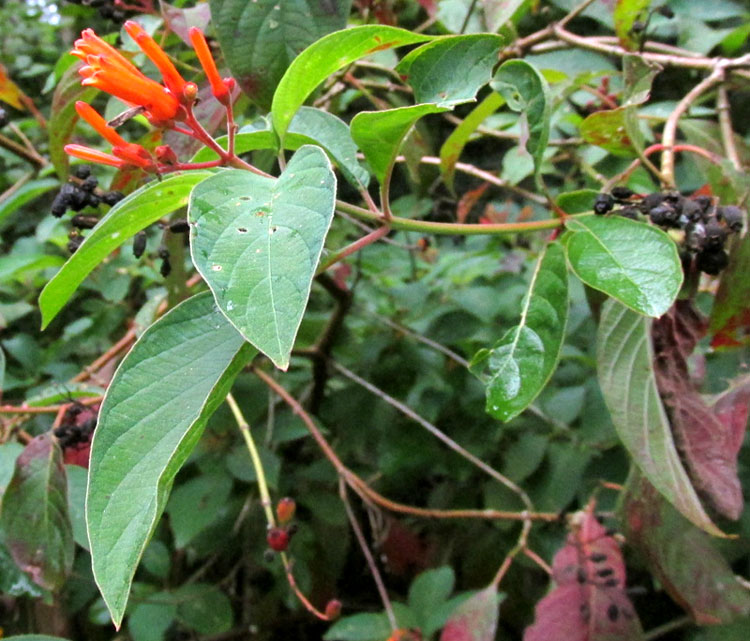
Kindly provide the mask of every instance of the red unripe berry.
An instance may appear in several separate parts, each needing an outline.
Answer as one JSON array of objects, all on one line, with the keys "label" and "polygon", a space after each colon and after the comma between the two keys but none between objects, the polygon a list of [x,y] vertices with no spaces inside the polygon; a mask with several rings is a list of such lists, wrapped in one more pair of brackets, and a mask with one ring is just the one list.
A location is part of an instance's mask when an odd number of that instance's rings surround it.
[{"label": "red unripe berry", "polygon": [[268,530],[267,537],[267,542],[270,548],[278,552],[282,552],[286,550],[288,546],[290,538],[288,533],[283,528],[273,527]]},{"label": "red unripe berry", "polygon": [[294,516],[296,509],[296,505],[295,500],[289,497],[286,497],[279,500],[276,507],[276,514],[279,521],[282,524],[288,523]]},{"label": "red unripe berry", "polygon": [[342,605],[340,601],[336,599],[332,599],[326,604],[325,613],[326,616],[329,621],[333,621],[339,618],[341,614]]}]

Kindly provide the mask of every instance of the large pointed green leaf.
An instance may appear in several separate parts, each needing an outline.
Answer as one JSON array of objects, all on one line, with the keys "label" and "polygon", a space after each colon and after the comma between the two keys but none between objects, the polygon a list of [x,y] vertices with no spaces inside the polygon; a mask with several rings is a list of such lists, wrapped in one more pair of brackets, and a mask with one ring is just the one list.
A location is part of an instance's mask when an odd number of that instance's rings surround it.
[{"label": "large pointed green leaf", "polygon": [[67,501],[66,478],[60,449],[51,433],[45,433],[32,440],[16,460],[14,474],[3,496],[0,524],[5,536],[5,544],[19,568],[30,574],[35,583],[53,592],[61,587],[72,567],[74,556],[74,542]]},{"label": "large pointed green leaf", "polygon": [[634,23],[638,20],[643,22],[646,20],[651,0],[617,0],[613,13],[613,18],[615,31],[623,47],[630,50],[637,50],[641,39],[637,36],[645,37],[645,34],[633,30]]},{"label": "large pointed green leaf", "polygon": [[212,18],[222,50],[232,73],[244,91],[255,101],[266,108],[270,106],[275,88],[292,60],[309,45],[325,35],[345,27],[351,8],[351,0],[330,0],[323,2],[316,0],[210,0]]},{"label": "large pointed green leaf", "polygon": [[670,425],[659,396],[653,368],[653,349],[650,338],[651,320],[634,312],[612,299],[603,305],[597,339],[597,363],[600,386],[614,425],[623,444],[636,464],[651,483],[670,503],[695,525],[714,535],[722,534],[706,514],[682,464],[673,438]]},{"label": "large pointed green leaf", "polygon": [[207,292],[188,299],[155,323],[144,333],[118,368],[102,404],[91,451],[89,483],[87,493],[86,516],[95,579],[116,625],[122,621],[132,579],[144,550],[164,509],[174,477],[199,439],[206,421],[223,399],[233,381],[252,353],[241,337],[215,306],[211,294]]},{"label": "large pointed green leaf", "polygon": [[191,225],[191,250],[194,263],[212,290],[220,309],[243,336],[265,354],[279,367],[285,369],[306,306],[315,272],[333,215],[336,191],[336,179],[326,155],[318,147],[304,146],[296,152],[279,179],[266,178],[243,170],[226,170],[203,182],[193,191],[188,214]]},{"label": "large pointed green leaf", "polygon": [[563,240],[571,267],[579,278],[588,285],[609,295],[639,313],[655,317],[662,315],[671,307],[682,285],[683,273],[675,243],[662,231],[654,226],[617,216],[607,217],[591,215],[568,219]]},{"label": "large pointed green leaf", "polygon": [[563,249],[556,243],[551,243],[538,261],[522,311],[520,323],[509,331],[490,349],[479,350],[472,361],[471,368],[485,383],[487,396],[486,409],[492,416],[504,421],[510,420],[525,410],[541,391],[553,373],[557,365],[564,338],[568,312],[568,286],[567,269]]},{"label": "large pointed green leaf", "polygon": [[294,115],[307,98],[321,82],[340,69],[359,59],[375,52],[401,46],[428,41],[431,37],[402,29],[383,25],[363,25],[333,33],[318,40],[295,58],[280,81],[273,99],[272,110],[274,129],[282,140]]},{"label": "large pointed green leaf", "polygon": [[101,220],[78,249],[47,284],[40,295],[39,302],[43,318],[42,325],[43,329],[50,323],[90,272],[114,250],[125,242],[134,234],[178,208],[186,205],[190,192],[194,186],[212,174],[206,171],[194,171],[168,177],[160,181],[154,181],[134,192],[114,206]]},{"label": "large pointed green leaf", "polygon": [[522,125],[526,135],[525,147],[534,160],[535,172],[539,172],[549,138],[551,111],[551,103],[547,81],[533,65],[523,60],[509,60],[501,65],[491,83],[492,88],[503,96],[511,109],[521,113]]},{"label": "large pointed green leaf", "polygon": [[396,69],[414,90],[415,103],[435,103],[441,106],[452,106],[475,99],[476,94],[480,88],[489,82],[500,49],[504,42],[502,37],[490,34],[476,34],[472,35],[448,36],[427,43],[410,52],[399,64]]},{"label": "large pointed green leaf", "polygon": [[421,104],[382,111],[366,112],[360,112],[353,119],[351,125],[351,133],[354,140],[364,154],[378,181],[382,184],[387,180],[403,141],[417,120],[427,114],[443,112],[449,109],[433,104]]}]

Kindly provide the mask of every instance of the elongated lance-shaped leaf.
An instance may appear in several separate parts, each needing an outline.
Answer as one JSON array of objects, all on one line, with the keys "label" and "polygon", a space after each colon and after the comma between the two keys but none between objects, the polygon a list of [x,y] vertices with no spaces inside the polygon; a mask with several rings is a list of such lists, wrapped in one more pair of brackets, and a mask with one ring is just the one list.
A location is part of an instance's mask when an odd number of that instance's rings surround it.
[{"label": "elongated lance-shaped leaf", "polygon": [[244,91],[256,102],[266,108],[270,105],[277,84],[293,59],[308,46],[327,34],[345,28],[351,8],[351,0],[330,0],[323,2],[316,0],[210,0],[211,14],[224,55],[232,73]]},{"label": "elongated lance-shaped leaf", "polygon": [[520,323],[509,331],[490,349],[480,350],[471,361],[471,371],[484,381],[486,388],[486,412],[503,421],[511,420],[529,406],[546,384],[556,368],[563,343],[568,313],[568,280],[564,252],[558,243],[550,243],[538,261],[522,311]]},{"label": "elongated lance-shaped leaf", "polygon": [[13,476],[3,496],[0,524],[5,536],[5,543],[19,568],[30,574],[35,583],[51,591],[57,591],[62,586],[72,567],[74,556],[74,545],[72,529],[68,510],[66,477],[60,449],[50,432],[34,438],[17,458]]},{"label": "elongated lance-shaped leaf", "polygon": [[313,278],[333,216],[336,190],[336,179],[328,159],[319,147],[305,146],[296,152],[279,179],[266,178],[243,170],[226,170],[203,182],[193,191],[188,214],[191,227],[191,250],[194,264],[210,287],[221,310],[240,333],[282,369],[286,369],[291,351],[309,296]]},{"label": "elongated lance-shaped leaf", "polygon": [[523,60],[509,60],[502,64],[491,83],[492,88],[503,96],[511,109],[521,113],[521,117],[527,129],[525,147],[534,160],[535,171],[538,175],[549,138],[551,111],[551,103],[548,84],[546,80],[534,66]]},{"label": "elongated lance-shaped leaf", "polygon": [[471,111],[447,138],[440,149],[441,169],[445,183],[452,191],[456,165],[463,150],[472,135],[487,117],[491,115],[505,103],[505,99],[499,94],[495,92],[491,92]]},{"label": "elongated lance-shaped leaf", "polygon": [[683,272],[675,243],[662,231],[654,226],[617,216],[598,216],[592,215],[567,219],[566,226],[568,230],[562,238],[571,267],[578,277],[588,285],[609,295],[641,314],[657,317],[665,313],[675,300],[683,281]]},{"label": "elongated lance-shaped leaf", "polygon": [[369,112],[361,112],[354,117],[351,124],[352,137],[364,154],[378,181],[382,184],[387,181],[403,141],[406,136],[417,121],[425,115],[447,111],[448,108],[433,104],[421,104],[388,110]]},{"label": "elongated lance-shaped leaf", "polygon": [[598,377],[603,395],[619,437],[635,463],[655,488],[680,512],[693,523],[710,534],[722,536],[721,532],[708,517],[692,485],[680,459],[672,434],[670,425],[659,396],[653,366],[653,349],[650,339],[651,320],[634,312],[616,301],[610,300],[603,305],[597,339],[597,359]]},{"label": "elongated lance-shaped leaf", "polygon": [[139,561],[164,509],[174,477],[198,441],[207,420],[222,401],[236,376],[254,352],[224,317],[216,307],[210,293],[206,292],[186,300],[152,325],[141,337],[119,366],[104,398],[92,444],[86,506],[86,518],[95,579],[115,624],[119,626],[123,617],[131,583]]},{"label": "elongated lance-shaped leaf", "polygon": [[171,176],[159,182],[155,181],[146,185],[119,202],[103,217],[77,250],[47,284],[40,295],[39,302],[42,314],[42,330],[51,322],[90,272],[113,251],[136,233],[173,211],[187,204],[189,194],[193,187],[212,174],[206,171],[193,171],[183,174]]},{"label": "elongated lance-shaped leaf", "polygon": [[451,107],[461,103],[474,100],[479,89],[490,81],[499,50],[505,41],[501,36],[490,34],[474,34],[442,37],[427,43],[411,51],[398,65],[396,69],[414,90],[414,98],[416,103],[433,103],[443,106]]},{"label": "elongated lance-shaped leaf", "polygon": [[322,38],[310,46],[295,58],[280,81],[273,98],[272,109],[273,124],[278,136],[283,139],[295,113],[317,86],[332,74],[359,59],[376,52],[396,47],[428,41],[433,37],[414,33],[403,29],[382,25],[363,25],[333,33]]}]

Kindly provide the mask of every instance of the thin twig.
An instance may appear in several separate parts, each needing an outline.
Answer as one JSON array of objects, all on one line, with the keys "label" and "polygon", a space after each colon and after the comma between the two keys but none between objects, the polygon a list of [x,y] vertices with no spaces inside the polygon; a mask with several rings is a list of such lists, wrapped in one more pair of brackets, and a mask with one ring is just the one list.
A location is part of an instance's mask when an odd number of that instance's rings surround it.
[{"label": "thin twig", "polygon": [[735,136],[732,125],[730,107],[726,85],[722,84],[718,87],[716,106],[722,139],[723,147],[727,157],[730,161],[736,170],[741,171],[742,165],[737,148],[735,140]]},{"label": "thin twig", "polygon": [[643,637],[644,641],[652,641],[668,633],[691,624],[694,621],[688,616],[683,616],[655,628],[645,633]]},{"label": "thin twig", "polygon": [[398,626],[391,602],[381,575],[376,564],[375,560],[364,536],[358,521],[348,500],[345,480],[340,477],[339,482],[339,494],[344,506],[353,531],[360,547],[366,560],[382,602],[392,631],[396,631]]}]

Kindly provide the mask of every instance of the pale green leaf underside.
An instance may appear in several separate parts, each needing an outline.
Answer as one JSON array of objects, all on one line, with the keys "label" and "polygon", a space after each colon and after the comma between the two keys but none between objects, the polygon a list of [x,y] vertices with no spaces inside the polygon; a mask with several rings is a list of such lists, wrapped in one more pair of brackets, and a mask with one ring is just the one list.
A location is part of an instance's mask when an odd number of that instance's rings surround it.
[{"label": "pale green leaf underside", "polygon": [[116,624],[122,621],[132,579],[143,552],[163,510],[175,475],[194,447],[206,422],[228,391],[234,378],[251,354],[241,349],[246,343],[216,307],[209,292],[188,299],[155,323],[144,333],[120,365],[110,385],[100,410],[98,426],[92,444],[86,514],[95,580]]},{"label": "pale green leaf underside", "polygon": [[529,406],[546,384],[557,365],[564,338],[568,309],[568,289],[567,268],[562,248],[556,243],[548,245],[543,256],[539,259],[522,312],[521,323],[508,331],[490,350],[481,350],[473,359],[471,369],[485,382],[487,399],[486,409],[489,414],[503,421],[511,420]]},{"label": "pale green leaf underside", "polygon": [[101,220],[86,238],[84,242],[47,284],[40,295],[39,302],[43,320],[42,325],[43,329],[50,323],[90,272],[112,252],[139,231],[173,211],[187,204],[188,197],[193,187],[212,173],[205,171],[192,171],[187,173],[170,176],[160,181],[154,181],[134,192],[114,206]]},{"label": "pale green leaf underside", "polygon": [[603,307],[597,338],[597,357],[599,382],[614,425],[623,444],[638,467],[660,493],[678,510],[695,525],[714,535],[722,535],[705,512],[681,462],[671,432],[671,428],[660,399],[653,370],[653,351],[650,339],[651,320],[632,311],[616,301],[608,300]]},{"label": "pale green leaf underside", "polygon": [[243,336],[284,370],[288,366],[290,353],[309,297],[312,281],[333,216],[336,190],[336,179],[326,155],[317,147],[305,146],[297,150],[279,179],[266,178],[241,170],[226,170],[201,183],[193,192],[188,213],[191,229],[191,250],[194,264],[213,292],[220,309]]},{"label": "pale green leaf underside", "polygon": [[654,317],[661,316],[671,307],[682,285],[683,273],[675,244],[664,232],[653,226],[621,217],[589,215],[568,219],[566,226],[569,232],[563,238],[570,265],[578,277],[588,285],[605,293],[641,314]]}]

